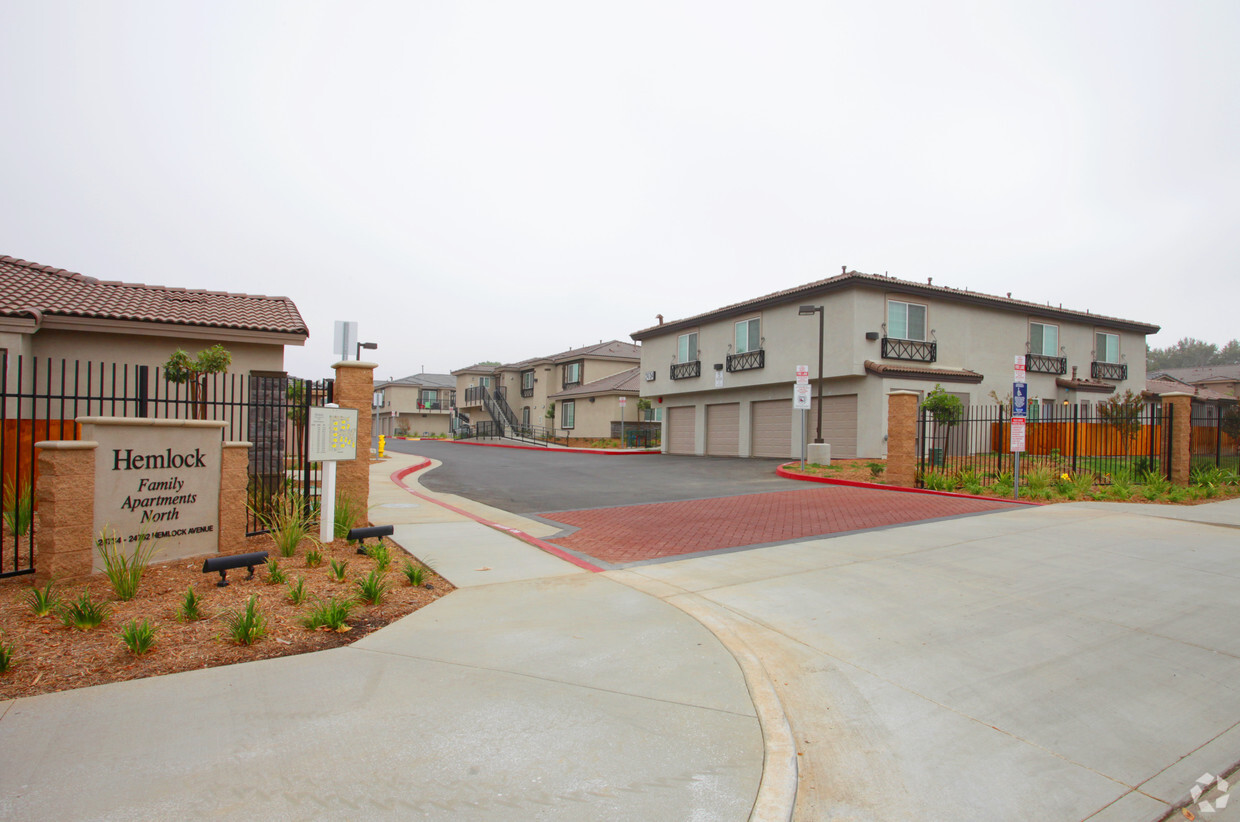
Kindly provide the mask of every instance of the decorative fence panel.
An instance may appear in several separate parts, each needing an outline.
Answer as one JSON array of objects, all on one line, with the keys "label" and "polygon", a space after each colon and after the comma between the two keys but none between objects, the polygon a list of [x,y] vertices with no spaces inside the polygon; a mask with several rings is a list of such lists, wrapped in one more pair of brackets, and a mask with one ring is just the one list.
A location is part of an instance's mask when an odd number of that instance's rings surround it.
[{"label": "decorative fence panel", "polygon": [[38,481],[35,442],[51,439],[76,440],[82,435],[78,417],[99,416],[223,420],[223,440],[251,441],[248,534],[263,533],[262,517],[276,503],[296,497],[309,509],[318,505],[320,466],[307,460],[309,407],[332,402],[333,380],[313,381],[277,374],[211,374],[187,384],[168,381],[161,367],[126,364],[11,357],[3,352],[0,356],[0,464],[3,476],[3,527],[0,536],[0,578],[34,572],[38,506],[33,491]]}]

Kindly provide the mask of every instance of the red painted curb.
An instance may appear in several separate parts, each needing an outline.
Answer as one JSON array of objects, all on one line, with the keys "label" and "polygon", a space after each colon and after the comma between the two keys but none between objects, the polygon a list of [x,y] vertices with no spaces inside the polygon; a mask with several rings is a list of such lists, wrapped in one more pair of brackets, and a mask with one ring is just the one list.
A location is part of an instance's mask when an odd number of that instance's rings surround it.
[{"label": "red painted curb", "polygon": [[591,572],[600,572],[605,570],[575,556],[554,545],[532,536],[518,529],[507,527],[483,518],[457,507],[415,491],[403,482],[404,477],[428,467],[432,461],[428,459],[423,462],[400,470],[390,475],[390,479],[397,485],[414,496],[459,514],[486,526],[510,535],[541,550]]},{"label": "red painted curb", "polygon": [[786,463],[777,467],[776,472],[778,476],[799,481],[805,481],[836,485],[941,496],[965,499],[998,501],[1031,506],[1040,506],[1044,503],[1030,501],[938,491],[928,489],[886,485],[861,481],[838,479],[797,474],[785,470],[785,466],[794,464]]},{"label": "red painted curb", "polygon": [[505,448],[524,450],[533,450],[543,452],[574,453],[583,453],[609,455],[644,455],[651,454],[658,455],[663,451],[645,450],[621,451],[598,449],[562,447],[552,448],[528,445],[517,445],[497,443],[484,443],[462,440],[456,441],[444,440],[453,444],[468,445],[480,447]]}]

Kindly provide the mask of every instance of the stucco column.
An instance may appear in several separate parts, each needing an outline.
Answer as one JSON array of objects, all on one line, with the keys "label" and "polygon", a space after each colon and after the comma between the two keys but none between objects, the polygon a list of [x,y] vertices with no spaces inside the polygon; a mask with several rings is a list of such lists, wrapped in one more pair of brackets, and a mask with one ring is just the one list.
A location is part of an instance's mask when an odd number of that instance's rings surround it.
[{"label": "stucco column", "polygon": [[371,408],[374,390],[373,373],[378,364],[367,362],[345,361],[334,364],[336,378],[333,395],[334,402],[342,408],[356,409],[358,413],[358,424],[355,459],[350,462],[337,463],[337,496],[349,496],[359,504],[364,517],[368,509],[369,467],[372,430]]},{"label": "stucco column", "polygon": [[98,443],[94,441],[42,441],[36,443],[38,475],[35,492],[39,515],[35,580],[40,585],[50,580],[88,576],[92,573],[94,537],[93,533],[95,484],[95,459]]},{"label": "stucco column", "polygon": [[1192,395],[1184,392],[1169,392],[1161,394],[1164,421],[1166,420],[1168,408],[1173,408],[1170,441],[1170,452],[1167,456],[1171,463],[1170,480],[1173,484],[1185,486],[1189,484],[1191,461],[1191,405]]},{"label": "stucco column", "polygon": [[906,390],[895,390],[888,393],[888,425],[887,459],[885,475],[889,484],[907,487],[914,487],[916,478],[916,441],[917,415],[919,396],[917,392]]},{"label": "stucco column", "polygon": [[226,441],[222,445],[219,499],[218,552],[222,554],[242,553],[246,545],[248,490],[248,470],[250,443]]}]

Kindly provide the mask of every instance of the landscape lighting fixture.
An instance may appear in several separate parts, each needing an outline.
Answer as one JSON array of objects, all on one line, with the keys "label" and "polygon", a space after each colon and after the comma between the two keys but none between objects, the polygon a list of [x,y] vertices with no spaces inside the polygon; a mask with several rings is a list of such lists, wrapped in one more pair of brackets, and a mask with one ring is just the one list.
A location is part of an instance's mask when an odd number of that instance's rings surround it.
[{"label": "landscape lighting fixture", "polygon": [[378,347],[377,343],[371,342],[359,342],[357,345],[357,352],[356,359],[360,362],[360,353],[362,349],[370,350],[374,350]]}]

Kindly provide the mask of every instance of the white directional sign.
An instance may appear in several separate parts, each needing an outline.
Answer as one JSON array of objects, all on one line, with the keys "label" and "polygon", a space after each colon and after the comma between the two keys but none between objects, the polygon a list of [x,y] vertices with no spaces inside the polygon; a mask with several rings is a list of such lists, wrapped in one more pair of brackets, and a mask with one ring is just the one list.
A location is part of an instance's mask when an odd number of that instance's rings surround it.
[{"label": "white directional sign", "polygon": [[812,398],[811,387],[807,384],[798,384],[794,386],[794,409],[801,410],[810,410],[812,405]]}]

